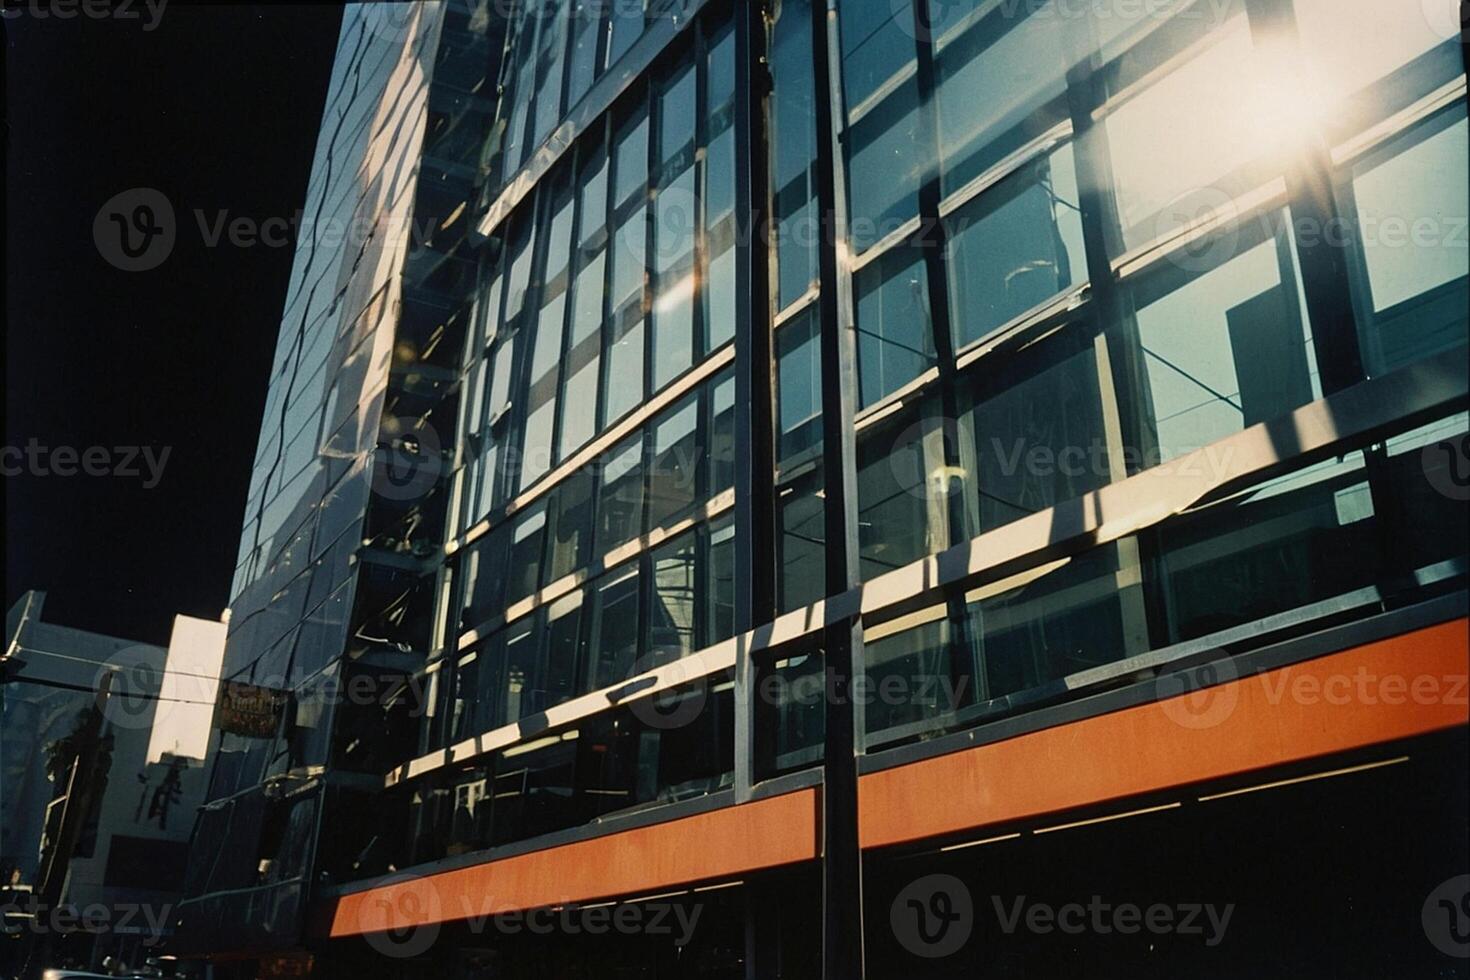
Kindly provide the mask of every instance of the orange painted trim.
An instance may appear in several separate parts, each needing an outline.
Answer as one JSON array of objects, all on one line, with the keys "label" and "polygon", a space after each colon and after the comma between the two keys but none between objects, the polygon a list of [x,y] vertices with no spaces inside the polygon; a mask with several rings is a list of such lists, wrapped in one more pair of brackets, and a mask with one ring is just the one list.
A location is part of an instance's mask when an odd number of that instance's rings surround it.
[{"label": "orange painted trim", "polygon": [[813,788],[787,794],[424,877],[406,877],[392,884],[340,897],[326,915],[326,934],[333,938],[556,905],[660,890],[814,859],[818,856],[819,798]]},{"label": "orange painted trim", "polygon": [[1466,725],[1470,621],[1461,619],[1205,689],[863,776],[859,789],[860,841],[865,850],[997,825],[1122,798],[1220,778]]}]

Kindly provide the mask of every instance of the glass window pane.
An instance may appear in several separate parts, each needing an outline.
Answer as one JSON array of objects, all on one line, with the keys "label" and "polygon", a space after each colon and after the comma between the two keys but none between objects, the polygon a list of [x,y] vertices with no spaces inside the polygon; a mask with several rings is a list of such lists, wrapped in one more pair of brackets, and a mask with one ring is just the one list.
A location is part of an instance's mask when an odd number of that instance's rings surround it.
[{"label": "glass window pane", "polygon": [[539,616],[529,616],[508,627],[506,645],[506,684],[504,692],[504,718],[510,723],[542,710],[541,686],[542,682],[539,645],[543,632],[538,623]]},{"label": "glass window pane", "polygon": [[[943,193],[953,192],[1015,150],[1067,118],[1065,99],[1067,73],[1076,59],[1076,42],[1087,34],[1086,16],[1060,16],[1055,0],[1024,8],[1030,15],[1020,19],[999,7],[979,19],[966,15],[936,37],[937,110]],[[967,13],[978,3],[957,7]]]},{"label": "glass window pane", "polygon": [[560,296],[543,308],[541,318],[537,325],[530,372],[527,415],[520,459],[520,486],[523,490],[550,469],[553,457],[552,434],[555,421],[557,369],[560,360],[565,296]]},{"label": "glass window pane", "polygon": [[991,700],[1048,683],[1085,669],[1143,652],[1139,634],[1127,626],[1140,610],[1137,589],[1120,589],[1120,582],[1138,579],[1136,547],[1129,547],[1111,544],[1080,554],[1054,570],[1014,589],[993,596],[978,588],[967,597],[968,631],[972,639],[957,670],[975,680],[978,700]]},{"label": "glass window pane", "polygon": [[709,481],[709,496],[713,496],[733,486],[735,461],[735,379],[732,372],[726,371],[714,381],[711,390],[711,422],[709,428],[708,449],[710,464]]},{"label": "glass window pane", "polygon": [[599,551],[603,554],[641,534],[644,492],[643,440],[640,432],[604,455],[600,466],[601,480],[597,511],[598,526],[597,539]]},{"label": "glass window pane", "polygon": [[649,484],[647,526],[650,530],[665,526],[687,514],[697,500],[698,446],[698,400],[691,396],[652,424],[653,451]]},{"label": "glass window pane", "polygon": [[536,80],[536,99],[535,144],[539,144],[551,130],[561,116],[563,78],[569,20],[569,0],[544,0],[551,8],[537,7],[542,23]]},{"label": "glass window pane", "polygon": [[[532,593],[540,587],[540,574],[546,518],[546,504],[544,500],[534,505],[516,521],[512,534],[509,558],[508,583],[506,598],[507,603],[513,603]],[[493,561],[495,556],[487,556]]]},{"label": "glass window pane", "polygon": [[614,207],[623,206],[632,196],[645,190],[648,180],[648,116],[640,112],[639,116],[629,124],[625,125],[618,138],[615,162],[614,185],[615,190]]},{"label": "glass window pane", "polygon": [[655,251],[652,316],[653,328],[653,389],[658,390],[693,364],[693,304],[695,287],[694,250],[697,211],[694,190],[694,170],[692,165],[660,192],[654,203],[654,225]]},{"label": "glass window pane", "polygon": [[843,65],[843,79],[849,106],[862,102],[899,71],[911,67],[915,57],[915,23],[909,2],[874,3],[869,0],[842,0],[838,7]]},{"label": "glass window pane", "polygon": [[581,468],[559,485],[551,496],[553,500],[548,507],[546,583],[553,582],[587,565],[591,557],[593,477],[587,469]]},{"label": "glass window pane", "polygon": [[456,638],[465,631],[480,626],[504,611],[507,582],[509,578],[507,563],[495,557],[504,554],[511,539],[511,524],[501,524],[488,535],[467,549],[460,565],[460,612],[456,627],[452,632]]},{"label": "glass window pane", "polygon": [[860,408],[872,404],[916,378],[936,361],[929,315],[926,274],[922,253],[916,248],[901,245],[857,272],[854,283],[857,311],[859,394]]},{"label": "glass window pane", "polygon": [[1052,298],[1059,292],[1087,279],[1077,184],[1071,147],[1067,146],[1004,180],[946,219],[949,235],[949,276],[952,326],[955,346],[961,348]]},{"label": "glass window pane", "polygon": [[860,253],[895,231],[917,213],[917,191],[923,171],[932,160],[932,153],[924,144],[921,131],[917,82],[910,76],[857,119],[851,120],[846,138],[850,224],[849,232],[854,250]]},{"label": "glass window pane", "polygon": [[773,245],[777,253],[775,294],[775,307],[781,310],[799,298],[816,278],[816,228],[814,167],[816,154],[815,119],[810,0],[789,0],[778,6],[772,32],[770,69],[774,86],[770,102],[771,172],[775,233]]},{"label": "glass window pane", "polygon": [[822,471],[817,467],[778,489],[777,505],[780,513],[780,533],[778,561],[778,600],[780,610],[784,612],[806,606],[824,596],[826,579],[825,516]]},{"label": "glass window pane", "polygon": [[571,8],[572,38],[572,48],[568,66],[568,110],[574,108],[591,85],[597,73],[596,60],[599,30],[602,24],[601,15],[605,5],[598,0],[573,0]]},{"label": "glass window pane", "polygon": [[572,356],[584,362],[576,366],[569,365],[569,372],[564,384],[562,426],[559,439],[557,460],[564,460],[588,442],[595,433],[600,359],[595,351],[599,338],[593,337],[583,343],[592,349],[580,358],[584,351],[580,348]]},{"label": "glass window pane", "polygon": [[1470,212],[1467,188],[1467,147],[1470,137],[1462,103],[1394,142],[1353,169],[1351,189],[1367,284],[1360,283],[1359,322],[1369,373],[1376,375],[1465,342],[1470,311],[1470,251],[1466,245],[1466,217]]},{"label": "glass window pane", "polygon": [[695,105],[695,73],[692,67],[685,67],[671,80],[665,84],[659,96],[658,111],[660,160],[666,163],[672,160],[690,146],[694,137]]},{"label": "glass window pane", "polygon": [[1437,25],[1430,15],[1436,4],[1398,4],[1381,0],[1294,0],[1299,39],[1308,64],[1307,79],[1319,88],[1315,98],[1324,110],[1451,38],[1456,31],[1447,29],[1458,23],[1452,1],[1437,4],[1444,18]]},{"label": "glass window pane", "polygon": [[600,251],[586,262],[587,263],[578,274],[575,286],[574,307],[571,341],[573,348],[587,338],[596,335],[602,324],[603,314],[605,255]]},{"label": "glass window pane", "polygon": [[[1296,254],[1287,229],[1261,243],[1239,241],[1233,256],[1212,257],[1206,262],[1180,261],[1192,269],[1174,268],[1139,286],[1135,301],[1137,330],[1148,388],[1143,432],[1157,447],[1145,450],[1144,465],[1151,465],[1199,448],[1255,423],[1273,418],[1321,396],[1314,353],[1294,260]],[[1271,223],[1282,228],[1285,217],[1279,215]]]},{"label": "glass window pane", "polygon": [[644,330],[642,317],[636,317],[610,341],[605,376],[605,399],[604,426],[611,424],[642,402],[644,391]]},{"label": "glass window pane", "polygon": [[579,180],[581,187],[581,199],[579,213],[579,242],[583,247],[587,246],[597,232],[606,226],[608,161],[604,146],[600,144],[587,152]]},{"label": "glass window pane", "polygon": [[[959,383],[961,452],[968,483],[972,536],[1070,500],[1124,475],[1122,459],[1112,459],[1104,419],[1098,358],[1091,346],[1056,361],[1044,343],[999,377],[973,374]],[[1069,324],[1065,330],[1081,331],[1087,324]],[[1113,445],[1122,445],[1122,434],[1114,432]]]},{"label": "glass window pane", "polygon": [[819,323],[814,308],[809,308],[781,328],[776,337],[778,367],[777,388],[778,412],[778,456],[780,460],[787,460],[820,444],[822,436],[821,425],[821,371],[819,341]]},{"label": "glass window pane", "polygon": [[1231,199],[1256,186],[1267,172],[1251,166],[1298,128],[1279,117],[1279,92],[1264,84],[1248,24],[1238,15],[1206,41],[1203,50],[1122,104],[1106,118],[1106,126],[1124,247],[1135,248],[1177,228],[1183,218],[1219,206],[1222,199]]},{"label": "glass window pane", "polygon": [[694,534],[690,533],[655,551],[652,556],[653,586],[649,628],[649,667],[660,665],[692,653],[695,649],[696,569],[696,543]]},{"label": "glass window pane", "polygon": [[611,306],[614,312],[621,313],[629,306],[636,303],[641,309],[644,280],[647,230],[645,206],[639,206],[626,218],[614,233],[612,257],[613,264]]},{"label": "glass window pane", "polygon": [[733,337],[735,325],[734,249],[736,233],[734,209],[735,142],[733,124],[734,102],[734,51],[733,32],[727,29],[710,50],[708,62],[708,145],[705,159],[703,200],[708,262],[703,281],[704,353],[715,350]]},{"label": "glass window pane", "polygon": [[941,606],[915,614],[915,618],[930,617],[928,621],[894,632],[890,623],[867,630],[863,646],[863,672],[870,690],[888,692],[887,696],[867,698],[862,708],[867,737],[904,725],[910,726],[951,714],[971,692],[967,689],[969,678],[952,670],[953,653],[951,646],[959,640],[955,627],[945,615],[945,607]]},{"label": "glass window pane", "polygon": [[735,530],[733,518],[727,517],[714,522],[710,527],[708,541],[709,556],[706,567],[708,601],[706,607],[705,634],[701,645],[711,645],[732,636],[734,632],[735,570],[734,538]]},{"label": "glass window pane", "polygon": [[644,3],[640,0],[621,0],[610,5],[611,19],[607,63],[608,68],[614,65],[641,35],[644,29]]},{"label": "glass window pane", "polygon": [[578,660],[583,612],[583,591],[578,590],[551,603],[547,611],[547,645],[541,711],[568,700],[576,694],[580,671]]},{"label": "glass window pane", "polygon": [[534,224],[531,218],[532,208],[523,208],[513,220],[512,244],[509,253],[509,271],[504,318],[507,328],[513,329],[517,317],[523,308],[530,279],[531,264],[534,250],[533,246]]},{"label": "glass window pane", "polygon": [[593,589],[588,666],[588,690],[598,690],[620,682],[632,675],[639,653],[639,571],[635,563],[602,578]]},{"label": "glass window pane", "polygon": [[939,429],[924,424],[906,412],[891,423],[875,426],[859,434],[857,454],[858,527],[861,577],[865,581],[944,548],[946,498],[930,494],[930,487],[940,485],[928,479],[929,470],[943,464]]}]

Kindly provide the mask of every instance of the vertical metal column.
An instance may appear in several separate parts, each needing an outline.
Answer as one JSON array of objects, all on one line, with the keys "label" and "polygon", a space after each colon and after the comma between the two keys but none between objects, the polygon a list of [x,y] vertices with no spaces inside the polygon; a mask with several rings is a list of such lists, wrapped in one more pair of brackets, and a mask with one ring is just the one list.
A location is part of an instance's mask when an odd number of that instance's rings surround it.
[{"label": "vertical metal column", "polygon": [[[845,177],[836,122],[842,112],[841,72],[835,0],[814,0],[812,13],[817,169],[817,200],[820,219],[819,254],[822,403],[827,597],[843,593],[858,583],[854,402],[857,389],[849,270],[838,262],[838,247],[846,241]],[[826,718],[824,727],[823,846],[823,975],[826,980],[860,980],[864,971],[862,874],[857,815],[858,793],[856,717],[850,694],[851,682],[862,649],[861,618],[856,614],[828,626],[824,632]]]},{"label": "vertical metal column", "polygon": [[[767,28],[764,2],[736,3],[733,21],[736,75],[734,118],[735,146],[736,292],[735,379],[735,541],[734,626],[738,634],[772,620],[775,614],[774,391],[768,240],[770,208],[767,97],[771,88],[767,62]],[[744,802],[754,781],[754,697],[756,673],[748,650],[738,650],[736,667],[735,786],[738,801]]]}]

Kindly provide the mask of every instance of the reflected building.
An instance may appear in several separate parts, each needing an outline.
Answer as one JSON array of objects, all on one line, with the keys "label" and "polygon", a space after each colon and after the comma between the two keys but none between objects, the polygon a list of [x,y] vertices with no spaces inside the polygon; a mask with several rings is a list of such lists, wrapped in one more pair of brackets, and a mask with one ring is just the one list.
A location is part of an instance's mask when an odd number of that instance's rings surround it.
[{"label": "reflected building", "polygon": [[[1453,27],[1428,4],[1358,0],[1256,0],[1130,5],[916,0],[747,3],[441,2],[347,8],[306,211],[362,233],[299,243],[246,516],[224,679],[280,695],[266,730],[225,730],[195,837],[179,954],[327,975],[832,977],[1271,972],[1291,963],[1432,973],[1447,961],[1418,924],[1427,895],[1465,865],[1465,742],[1467,418],[1466,72]],[[1027,896],[1048,903],[1240,903],[1224,941],[1100,928],[1057,936],[995,915]],[[639,928],[526,930],[527,914],[617,908],[631,921],[661,903],[700,915],[692,937]],[[942,923],[964,906],[964,940],[940,950]],[[1312,840],[1354,852],[1331,867],[1303,850]]]},{"label": "reflected building", "polygon": [[[4,685],[1,689],[0,766],[0,882],[9,887],[4,897],[5,927],[0,962],[8,972],[19,972],[30,954],[33,968],[67,961],[97,970],[107,957],[137,969],[162,950],[183,883],[194,816],[206,793],[203,759],[152,750],[153,734],[167,730],[176,710],[186,703],[210,704],[214,683],[198,676],[170,677],[169,655],[178,649],[179,628],[204,632],[214,623],[176,616],[174,641],[166,648],[72,628],[44,620],[46,593],[33,590],[22,595],[7,614]],[[99,702],[97,692],[105,681],[109,695]],[[93,924],[80,928],[83,914]]]}]

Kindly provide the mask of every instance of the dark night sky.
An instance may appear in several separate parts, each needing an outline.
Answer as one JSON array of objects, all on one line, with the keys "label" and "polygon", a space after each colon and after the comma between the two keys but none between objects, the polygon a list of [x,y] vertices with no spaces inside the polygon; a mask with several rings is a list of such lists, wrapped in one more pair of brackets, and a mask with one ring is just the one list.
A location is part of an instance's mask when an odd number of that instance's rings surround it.
[{"label": "dark night sky", "polygon": [[[30,587],[48,590],[46,620],[144,641],[166,642],[174,613],[215,617],[226,606],[267,378],[292,260],[291,247],[207,247],[195,217],[289,218],[303,201],[340,21],[340,7],[291,4],[167,5],[152,31],[141,0],[131,4],[142,20],[36,17],[50,0],[5,1],[6,158],[6,446],[24,447],[31,438],[48,447],[171,447],[158,486],[145,490],[146,465],[139,476],[6,476],[6,604]],[[104,262],[93,240],[93,219],[109,197],[133,187],[158,188],[174,206],[178,237],[169,258],[152,271],[125,273]]]}]

